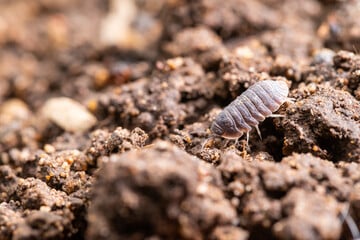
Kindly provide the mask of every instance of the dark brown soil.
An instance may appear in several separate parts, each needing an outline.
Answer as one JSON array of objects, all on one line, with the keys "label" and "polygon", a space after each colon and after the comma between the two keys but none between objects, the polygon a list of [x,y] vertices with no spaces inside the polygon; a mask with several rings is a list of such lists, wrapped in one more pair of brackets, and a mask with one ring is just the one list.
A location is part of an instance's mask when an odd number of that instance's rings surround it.
[{"label": "dark brown soil", "polygon": [[[15,239],[212,239],[216,240],[261,239],[360,239],[360,36],[360,2],[356,0],[343,1],[329,0],[271,0],[197,0],[92,0],[86,1],[55,0],[2,0],[0,4],[0,240]],[[289,84],[292,101],[284,103],[277,113],[282,118],[269,118],[259,125],[262,138],[251,130],[249,144],[244,137],[235,142],[212,136],[209,127],[218,113],[235,98],[253,84],[264,79],[284,80]]]}]

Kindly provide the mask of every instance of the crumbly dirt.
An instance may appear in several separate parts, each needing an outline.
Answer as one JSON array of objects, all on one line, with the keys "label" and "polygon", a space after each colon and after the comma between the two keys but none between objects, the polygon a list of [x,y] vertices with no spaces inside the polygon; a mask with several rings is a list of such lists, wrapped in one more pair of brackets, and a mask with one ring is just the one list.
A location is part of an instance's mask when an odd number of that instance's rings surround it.
[{"label": "crumbly dirt", "polygon": [[[225,197],[221,187],[220,174],[214,167],[188,154],[170,143],[162,141],[156,141],[151,145],[141,150],[133,151],[123,154],[114,154],[102,159],[104,167],[96,173],[98,180],[94,186],[93,201],[88,217],[90,226],[88,233],[88,239],[142,239],[153,236],[157,236],[167,239],[171,238],[198,239],[207,238],[214,226],[223,226],[230,225],[236,218],[235,209]],[[141,233],[133,233],[140,227],[145,230]]]},{"label": "crumbly dirt", "polygon": [[[72,0],[0,1],[0,240],[17,239],[201,239],[225,240],[254,239],[360,239],[360,50],[359,0],[304,0],[301,4],[296,0],[198,0],[92,0],[88,1]],[[253,84],[264,79],[285,80],[290,88],[290,101],[284,103],[276,113],[283,117],[268,118],[259,125],[261,137],[251,130],[248,144],[244,136],[236,142],[212,136],[209,128],[216,115],[235,98]]]}]

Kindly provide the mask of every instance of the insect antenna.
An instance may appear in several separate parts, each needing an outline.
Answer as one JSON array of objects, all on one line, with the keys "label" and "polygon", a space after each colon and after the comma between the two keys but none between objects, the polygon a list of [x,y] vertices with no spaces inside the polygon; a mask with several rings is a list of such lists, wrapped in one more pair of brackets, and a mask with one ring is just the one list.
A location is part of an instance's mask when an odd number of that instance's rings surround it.
[{"label": "insect antenna", "polygon": [[359,240],[360,238],[360,232],[358,227],[353,218],[350,214],[349,212],[350,208],[348,203],[346,207],[341,213],[341,223],[345,223],[347,226],[349,230],[353,240]]},{"label": "insect antenna", "polygon": [[353,46],[352,44],[352,47],[356,55],[357,54],[358,56],[359,52],[354,44]]}]

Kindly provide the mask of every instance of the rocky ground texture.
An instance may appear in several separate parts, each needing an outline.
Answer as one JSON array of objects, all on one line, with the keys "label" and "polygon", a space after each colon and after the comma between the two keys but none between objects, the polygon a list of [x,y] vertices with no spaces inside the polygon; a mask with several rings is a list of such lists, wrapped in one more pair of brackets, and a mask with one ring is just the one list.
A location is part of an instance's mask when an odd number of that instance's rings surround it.
[{"label": "rocky ground texture", "polygon": [[[360,47],[360,0],[304,0],[301,4],[296,0],[197,0],[91,0],[87,1],[73,0],[5,0],[0,2],[0,240],[15,239],[196,239],[230,240],[253,239],[352,239],[360,236]],[[277,113],[284,117],[267,119],[259,125],[263,139],[251,130],[248,146],[244,137],[236,143],[220,138],[210,138],[209,127],[217,114],[235,98],[253,84],[264,79],[284,80],[289,84],[292,101],[283,104]]]}]

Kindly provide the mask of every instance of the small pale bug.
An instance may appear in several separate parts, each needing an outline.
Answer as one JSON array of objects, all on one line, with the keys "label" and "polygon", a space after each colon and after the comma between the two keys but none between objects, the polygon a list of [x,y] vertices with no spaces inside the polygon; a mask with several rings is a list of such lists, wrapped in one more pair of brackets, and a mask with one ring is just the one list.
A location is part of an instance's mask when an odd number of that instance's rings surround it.
[{"label": "small pale bug", "polygon": [[259,122],[263,121],[267,117],[282,117],[282,115],[273,114],[284,102],[289,100],[288,97],[289,89],[286,83],[282,81],[265,80],[256,83],[250,87],[233,101],[219,113],[212,124],[210,129],[213,134],[219,136],[229,139],[239,139],[245,132],[247,135],[247,142],[249,138],[249,133],[253,127],[255,127],[261,139],[261,135],[258,126]]}]

